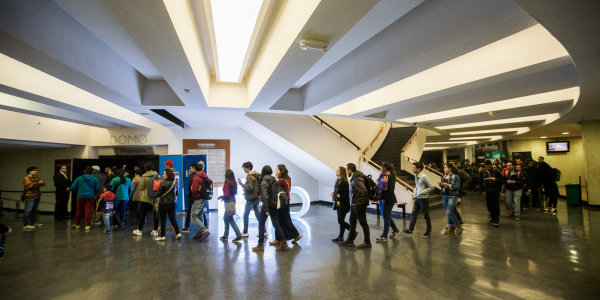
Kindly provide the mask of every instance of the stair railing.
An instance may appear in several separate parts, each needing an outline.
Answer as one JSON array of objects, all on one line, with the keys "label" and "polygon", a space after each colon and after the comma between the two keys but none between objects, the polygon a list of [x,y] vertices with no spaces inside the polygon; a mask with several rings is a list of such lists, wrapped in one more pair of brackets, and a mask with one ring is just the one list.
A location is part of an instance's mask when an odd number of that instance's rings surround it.
[{"label": "stair railing", "polygon": [[375,138],[373,140],[366,148],[362,153],[362,155],[365,155],[368,150],[372,147],[375,142],[379,137],[385,128],[387,124],[387,122],[384,122],[380,130],[377,134]]},{"label": "stair railing", "polygon": [[313,115],[314,118],[318,120],[321,124],[329,128],[329,129],[333,131],[340,136],[340,138],[344,139],[345,140],[355,147],[356,147],[357,151],[360,151],[361,149],[358,145],[353,142],[347,137],[343,134],[337,130],[329,124],[317,116]]},{"label": "stair railing", "polygon": [[[372,166],[378,168],[376,169],[381,169],[381,166],[380,166],[376,163],[370,159],[363,155],[362,156],[363,160]],[[413,191],[414,191],[414,187],[411,186],[396,176],[396,181],[397,183],[408,187]]]},{"label": "stair railing", "polygon": [[[423,164],[424,167],[435,174],[439,175],[441,178],[443,175],[443,174],[437,170],[434,169],[430,167],[425,164]],[[411,160],[415,162],[419,162],[418,161],[407,156],[404,157],[408,159],[406,160]]]},{"label": "stair railing", "polygon": [[419,127],[417,127],[417,128],[409,140],[404,146],[401,151],[402,152],[404,152],[407,147],[411,144],[413,139],[414,139],[417,134],[419,130]]}]

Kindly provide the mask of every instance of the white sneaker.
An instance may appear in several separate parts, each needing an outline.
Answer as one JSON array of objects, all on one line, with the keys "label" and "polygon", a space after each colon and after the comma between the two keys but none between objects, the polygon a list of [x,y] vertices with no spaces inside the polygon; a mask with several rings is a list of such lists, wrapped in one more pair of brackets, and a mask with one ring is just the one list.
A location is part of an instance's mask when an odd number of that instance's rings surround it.
[{"label": "white sneaker", "polygon": [[177,234],[176,239],[179,240],[181,239],[181,234]]},{"label": "white sneaker", "polygon": [[24,229],[32,229],[37,228],[35,226],[31,225],[27,225],[22,228]]},{"label": "white sneaker", "polygon": [[157,241],[165,241],[165,237],[158,237],[153,240]]},{"label": "white sneaker", "polygon": [[157,236],[158,235],[158,231],[154,230],[151,232],[152,237],[153,236]]},{"label": "white sneaker", "polygon": [[141,231],[136,229],[136,230],[133,231],[133,234],[137,236],[142,236],[142,232]]},{"label": "white sneaker", "polygon": [[43,224],[35,223],[32,225],[36,227],[43,226]]},{"label": "white sneaker", "polygon": [[247,237],[250,235],[248,233],[244,233],[243,232],[242,237]]}]

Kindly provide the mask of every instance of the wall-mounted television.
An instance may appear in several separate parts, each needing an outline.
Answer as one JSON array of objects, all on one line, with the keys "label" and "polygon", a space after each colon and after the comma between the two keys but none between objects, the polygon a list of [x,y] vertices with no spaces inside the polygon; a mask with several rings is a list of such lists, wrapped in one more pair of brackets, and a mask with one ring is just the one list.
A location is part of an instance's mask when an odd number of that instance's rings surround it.
[{"label": "wall-mounted television", "polygon": [[570,152],[570,142],[568,141],[561,141],[559,142],[548,142],[546,143],[547,145],[546,149],[547,153],[569,152]]}]

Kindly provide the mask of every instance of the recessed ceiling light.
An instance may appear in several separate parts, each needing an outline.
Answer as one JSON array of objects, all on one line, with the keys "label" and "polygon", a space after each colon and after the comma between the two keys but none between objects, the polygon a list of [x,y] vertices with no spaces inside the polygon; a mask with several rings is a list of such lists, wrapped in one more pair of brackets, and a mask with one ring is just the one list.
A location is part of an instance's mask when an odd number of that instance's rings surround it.
[{"label": "recessed ceiling light", "polygon": [[432,142],[424,143],[427,145],[432,144],[430,145],[445,144],[459,144],[474,145],[478,143],[475,141],[456,141],[450,142],[452,141],[447,141],[445,142]]},{"label": "recessed ceiling light", "polygon": [[445,130],[452,129],[465,128],[480,127],[496,125],[529,122],[546,120],[546,124],[554,121],[560,117],[560,113],[555,113],[553,114],[541,115],[525,117],[513,118],[502,119],[490,121],[486,121],[460,124],[443,126],[435,127],[438,129]]},{"label": "recessed ceiling light", "polygon": [[548,138],[545,136],[540,137],[543,139],[544,139]]},{"label": "recessed ceiling light", "polygon": [[427,150],[438,150],[447,149],[450,147],[426,147],[424,148],[425,152]]},{"label": "recessed ceiling light", "polygon": [[[350,115],[424,95],[476,81],[569,55],[565,48],[542,26],[538,24],[507,37],[421,72],[345,103],[322,112],[328,114]],[[495,109],[491,109],[484,112],[495,111]]]},{"label": "recessed ceiling light", "polygon": [[496,136],[482,136],[468,137],[464,137],[450,138],[450,140],[471,140],[476,139],[474,140],[486,139],[490,139],[495,140],[502,139],[502,136],[498,135]]},{"label": "recessed ceiling light", "polygon": [[492,133],[503,132],[517,132],[517,134],[525,133],[525,132],[529,131],[529,127],[523,127],[521,128],[506,128],[502,129],[484,130],[477,131],[459,132],[454,132],[449,134],[452,135],[461,135],[480,134]]},{"label": "recessed ceiling light", "polygon": [[561,134],[566,135],[570,134],[568,133],[570,132],[564,132]]},{"label": "recessed ceiling light", "polygon": [[263,4],[263,0],[211,0],[211,9],[217,50],[218,72],[217,77],[219,81],[232,82],[240,82],[243,72],[242,68],[250,42],[261,8]]},{"label": "recessed ceiling light", "polygon": [[551,103],[559,102],[567,100],[572,100],[576,98],[577,93],[573,91],[573,87],[565,89],[549,92],[532,95],[499,101],[449,110],[400,119],[396,120],[398,121],[410,123],[416,123],[426,121],[439,120],[461,116],[473,115],[487,112],[491,110],[498,111],[537,105]]}]

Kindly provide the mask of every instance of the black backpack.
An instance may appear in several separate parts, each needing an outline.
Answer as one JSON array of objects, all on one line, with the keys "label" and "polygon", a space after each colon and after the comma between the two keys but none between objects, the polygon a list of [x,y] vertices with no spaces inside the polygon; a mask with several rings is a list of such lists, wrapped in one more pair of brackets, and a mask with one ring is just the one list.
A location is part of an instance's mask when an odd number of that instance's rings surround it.
[{"label": "black backpack", "polygon": [[371,175],[364,175],[363,177],[365,182],[365,186],[367,190],[368,194],[368,198],[373,201],[378,200],[377,194],[378,196],[377,186],[373,180]]},{"label": "black backpack", "polygon": [[562,172],[561,171],[557,169],[553,169],[554,173],[554,181],[560,181],[561,179]]},{"label": "black backpack", "polygon": [[284,190],[278,185],[276,181],[272,181],[274,182],[270,184],[269,191],[269,205],[271,206],[275,206],[277,203],[278,196],[279,196],[281,192],[283,192],[285,196],[285,194]]},{"label": "black backpack", "polygon": [[200,199],[207,200],[211,200],[213,197],[213,181],[206,177],[207,178],[203,178],[203,181],[202,186],[199,192],[200,195]]}]

